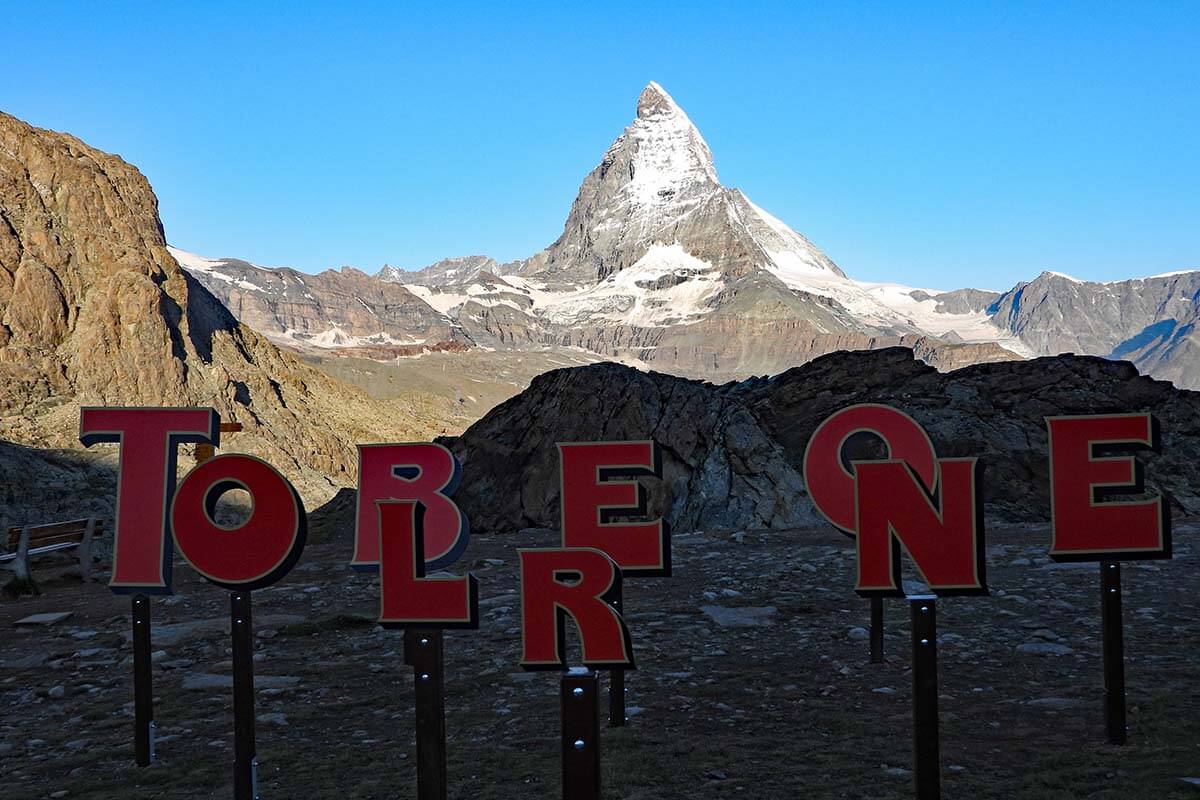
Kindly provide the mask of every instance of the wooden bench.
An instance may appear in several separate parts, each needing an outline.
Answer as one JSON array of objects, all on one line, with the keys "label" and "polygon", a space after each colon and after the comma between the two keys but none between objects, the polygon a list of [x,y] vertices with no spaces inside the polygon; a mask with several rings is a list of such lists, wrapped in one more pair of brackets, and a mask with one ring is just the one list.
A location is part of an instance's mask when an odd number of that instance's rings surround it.
[{"label": "wooden bench", "polygon": [[12,561],[11,569],[18,580],[29,580],[29,558],[34,555],[73,548],[77,551],[81,575],[85,581],[91,578],[92,566],[92,543],[94,538],[103,532],[103,521],[93,517],[36,526],[9,527],[7,539],[7,552],[0,553],[0,563]]}]

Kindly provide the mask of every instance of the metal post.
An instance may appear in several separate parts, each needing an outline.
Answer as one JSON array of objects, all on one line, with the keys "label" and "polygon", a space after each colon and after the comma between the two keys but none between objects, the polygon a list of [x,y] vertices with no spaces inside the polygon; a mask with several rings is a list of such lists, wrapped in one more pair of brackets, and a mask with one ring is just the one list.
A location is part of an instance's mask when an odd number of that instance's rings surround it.
[{"label": "metal post", "polygon": [[627,720],[626,703],[625,670],[615,668],[610,671],[610,694],[609,727],[623,727]]},{"label": "metal post", "polygon": [[132,598],[132,628],[135,728],[134,734],[135,762],[140,767],[148,766],[154,759],[154,741],[153,700],[151,657],[150,598],[144,594],[135,594]]},{"label": "metal post", "polygon": [[1103,643],[1104,695],[1104,715],[1108,743],[1115,745],[1126,745],[1126,701],[1121,580],[1120,566],[1118,562],[1102,562],[1100,566],[1101,574],[1101,599]]},{"label": "metal post", "polygon": [[[627,721],[626,704],[625,669],[613,668],[609,672],[610,682],[609,727],[623,727]],[[622,614],[623,610],[621,600],[616,598],[611,604],[618,614]]]},{"label": "metal post", "polygon": [[883,602],[882,597],[875,596],[870,598],[871,608],[870,637],[870,663],[880,663],[884,662],[883,649],[883,629],[884,625]]},{"label": "metal post", "polygon": [[938,707],[938,692],[935,597],[931,596],[909,597],[912,622],[913,671],[914,765],[915,792],[917,800],[940,800],[940,753]]},{"label": "metal post", "polygon": [[599,682],[597,673],[584,670],[573,670],[561,677],[562,761],[562,780],[563,800],[601,800],[599,706]]},{"label": "metal post", "polygon": [[416,739],[417,746],[417,800],[447,800],[447,784],[443,638],[441,629],[405,629],[405,663],[413,667],[415,684]]},{"label": "metal post", "polygon": [[235,756],[234,775],[235,800],[254,800],[258,799],[253,676],[253,649],[251,603],[250,592],[232,592],[231,597],[231,612]]}]

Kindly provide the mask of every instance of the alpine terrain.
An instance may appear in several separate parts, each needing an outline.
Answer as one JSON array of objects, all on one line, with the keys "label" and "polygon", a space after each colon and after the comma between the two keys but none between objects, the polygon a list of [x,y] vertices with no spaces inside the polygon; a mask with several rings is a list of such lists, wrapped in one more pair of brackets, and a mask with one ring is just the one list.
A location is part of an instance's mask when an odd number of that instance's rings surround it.
[{"label": "alpine terrain", "polygon": [[1200,312],[1200,270],[1112,283],[1084,282],[1048,271],[1005,292],[970,289],[943,291],[855,281],[810,241],[736,190],[721,185],[709,148],[694,123],[662,87],[652,81],[638,99],[636,117],[584,179],[558,240],[528,259],[504,264],[482,255],[446,259],[414,272],[385,265],[373,278],[349,267],[312,276],[285,269],[266,269],[235,259],[214,260],[175,250],[174,256],[245,322],[278,343],[307,352],[329,350],[384,359],[442,350],[540,350],[570,348],[686,376],[722,381],[781,371],[827,352],[904,345],[935,367],[945,370],[976,363],[1072,352],[1133,361],[1143,373],[1173,381],[1181,387],[1200,387],[1200,343],[1195,325]]},{"label": "alpine terrain", "polygon": [[636,117],[585,178],[557,241],[526,260],[502,264],[483,256],[448,259],[415,272],[385,267],[374,277],[378,284],[393,284],[388,303],[377,305],[384,289],[366,289],[360,272],[346,269],[307,276],[288,270],[268,270],[236,259],[214,260],[175,250],[174,256],[243,320],[277,342],[300,349],[365,348],[398,356],[459,346],[513,349],[576,348],[674,373],[719,380],[776,372],[827,352],[904,344],[940,369],[1028,354],[1017,339],[986,323],[984,314],[976,309],[912,311],[893,302],[894,288],[856,283],[810,241],[750,201],[743,192],[721,185],[708,146],[688,116],[660,86],[651,82],[639,96]]}]

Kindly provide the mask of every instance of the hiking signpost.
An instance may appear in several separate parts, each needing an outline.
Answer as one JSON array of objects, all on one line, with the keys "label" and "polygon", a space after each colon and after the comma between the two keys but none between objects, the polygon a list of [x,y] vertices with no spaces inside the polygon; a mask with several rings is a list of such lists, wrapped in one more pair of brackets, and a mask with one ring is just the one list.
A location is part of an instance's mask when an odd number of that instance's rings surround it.
[{"label": "hiking signpost", "polygon": [[[254,718],[251,591],[279,581],[298,561],[306,540],[306,516],[298,493],[272,465],[247,454],[212,455],[223,429],[215,410],[203,408],[84,408],[79,438],[87,445],[112,441],[120,446],[111,590],[133,595],[134,752],[139,767],[153,761],[150,595],[170,593],[174,546],[202,577],[230,592],[235,750],[234,795],[237,800],[258,798]],[[908,596],[912,638],[914,785],[917,800],[940,798],[940,749],[938,715],[937,602],[946,596],[987,594],[983,520],[983,465],[975,458],[939,458],[927,433],[914,418],[890,406],[864,403],[835,412],[814,430],[803,457],[804,484],[816,509],[839,530],[854,538],[857,558],[855,591],[872,601],[871,658],[882,662],[882,599],[905,596],[900,571],[903,550],[930,593]],[[623,673],[635,667],[631,635],[621,610],[624,578],[671,573],[670,537],[666,520],[649,518],[649,501],[638,477],[663,477],[662,453],[653,441],[559,442],[561,547],[518,549],[522,668],[559,671],[563,800],[597,800],[601,796],[598,670],[611,671],[610,725],[625,723]],[[473,575],[432,575],[460,560],[469,542],[469,524],[452,497],[463,473],[455,456],[439,443],[361,444],[352,566],[379,572],[379,623],[404,630],[404,660],[414,673],[418,800],[444,800],[448,796],[443,631],[479,627],[479,583]],[[1047,417],[1053,559],[1100,562],[1106,738],[1114,745],[1126,742],[1120,560],[1171,558],[1170,508],[1167,496],[1148,491],[1134,451],[1159,447],[1158,426],[1148,413]],[[217,522],[217,503],[231,489],[245,490],[253,501],[249,517],[234,527]],[[845,460],[846,441],[866,432],[885,444],[885,459]],[[203,445],[197,465],[176,484],[176,451],[182,441]],[[566,620],[577,629],[580,667],[569,665]]]}]

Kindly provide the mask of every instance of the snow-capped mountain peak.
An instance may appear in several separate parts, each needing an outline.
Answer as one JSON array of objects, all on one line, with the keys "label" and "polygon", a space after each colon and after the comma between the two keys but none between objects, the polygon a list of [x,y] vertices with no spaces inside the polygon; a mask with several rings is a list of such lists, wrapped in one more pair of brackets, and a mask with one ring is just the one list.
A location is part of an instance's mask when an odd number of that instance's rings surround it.
[{"label": "snow-capped mountain peak", "polygon": [[657,83],[651,82],[639,96],[636,119],[612,145],[604,160],[614,159],[624,147],[633,150],[629,159],[629,178],[624,184],[625,193],[639,206],[668,205],[675,201],[675,195],[690,191],[711,192],[720,188],[710,149],[699,131],[679,105]]}]

